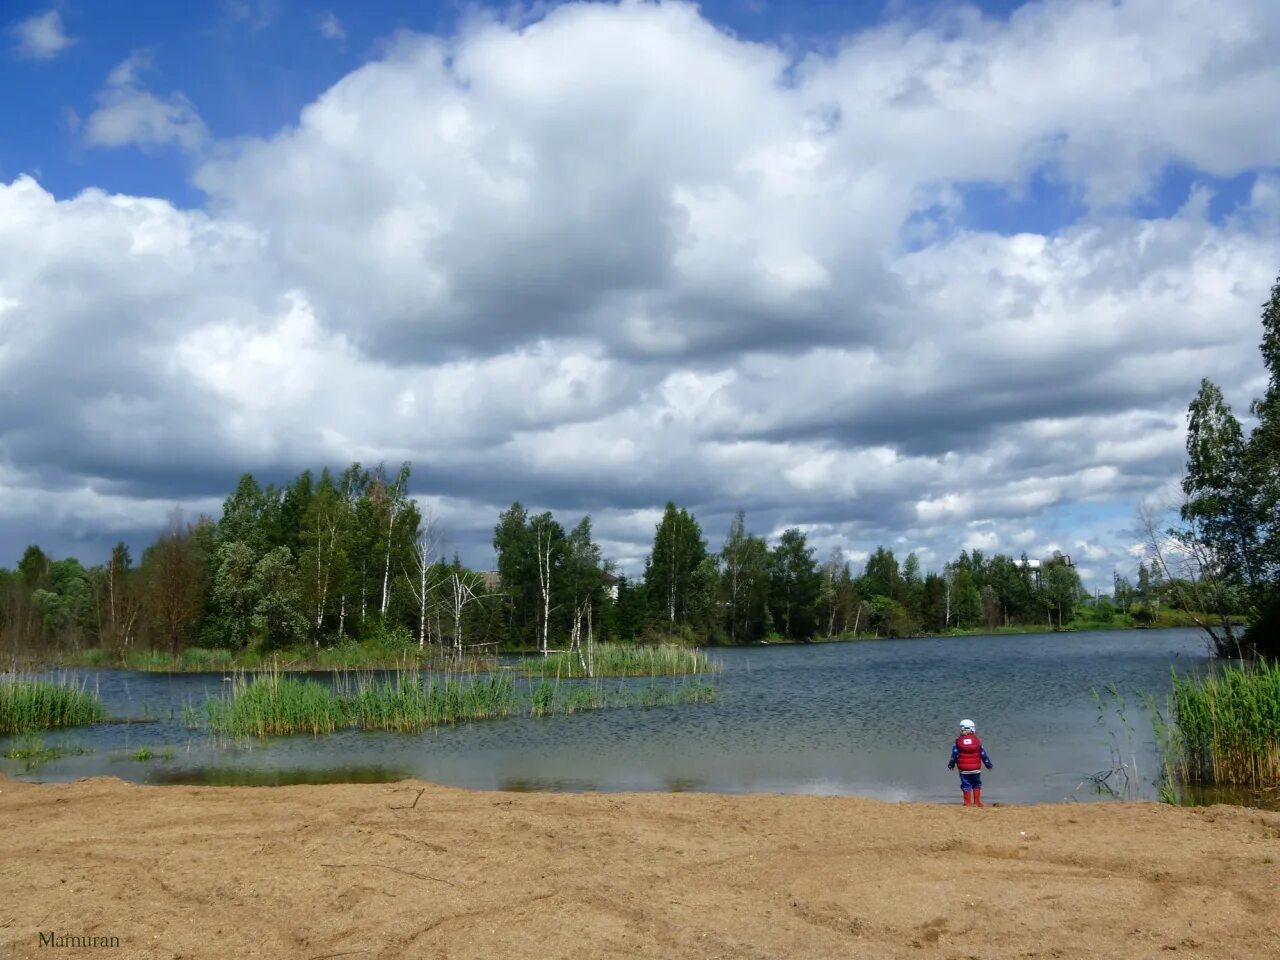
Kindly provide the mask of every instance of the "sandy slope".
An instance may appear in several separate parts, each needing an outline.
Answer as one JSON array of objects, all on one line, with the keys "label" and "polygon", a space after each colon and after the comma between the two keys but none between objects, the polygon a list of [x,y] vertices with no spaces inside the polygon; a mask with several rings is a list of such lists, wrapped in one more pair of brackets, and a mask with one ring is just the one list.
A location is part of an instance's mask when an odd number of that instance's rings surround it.
[{"label": "sandy slope", "polygon": [[[699,958],[1280,957],[1280,814],[1223,807],[1187,811],[1147,804],[964,808],[840,798],[666,794],[592,795],[476,793],[419,783],[273,788],[142,787],[102,778],[65,785],[33,785],[0,778],[0,957],[75,955],[182,958],[610,957]],[[120,949],[82,950],[39,947],[38,932],[120,937]]]}]

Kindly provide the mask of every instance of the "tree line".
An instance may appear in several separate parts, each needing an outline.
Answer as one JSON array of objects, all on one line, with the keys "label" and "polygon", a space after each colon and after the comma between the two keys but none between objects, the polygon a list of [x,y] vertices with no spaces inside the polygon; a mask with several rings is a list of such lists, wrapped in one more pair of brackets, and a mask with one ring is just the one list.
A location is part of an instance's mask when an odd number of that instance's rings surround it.
[{"label": "tree line", "polygon": [[899,562],[891,549],[877,548],[859,573],[839,550],[819,562],[802,529],[788,528],[772,543],[750,531],[740,511],[718,550],[710,547],[694,514],[667,503],[641,574],[630,580],[602,555],[588,515],[568,528],[550,512],[532,514],[517,502],[501,513],[493,531],[496,570],[475,570],[442,555],[439,525],[409,496],[410,464],[393,472],[354,464],[340,473],[305,471],[285,486],[264,486],[246,473],[223,505],[221,517],[188,520],[177,510],[137,562],[123,542],[99,565],[86,567],[74,558],[53,559],[37,546],[28,547],[14,570],[0,568],[0,643],[15,650],[162,650],[177,654],[188,647],[265,651],[362,643],[462,652],[475,647],[547,651],[598,641],[742,644],[773,638],[797,640],[857,635],[906,636],[925,632],[1070,622],[1084,596],[1077,573],[1063,557],[1037,568],[1023,559],[965,551],[937,573],[925,573],[915,553]]}]

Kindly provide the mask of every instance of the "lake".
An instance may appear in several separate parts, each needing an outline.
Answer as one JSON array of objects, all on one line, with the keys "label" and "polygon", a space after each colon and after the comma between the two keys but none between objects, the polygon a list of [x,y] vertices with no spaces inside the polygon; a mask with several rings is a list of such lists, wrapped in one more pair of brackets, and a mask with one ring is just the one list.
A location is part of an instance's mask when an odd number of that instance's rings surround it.
[{"label": "lake", "polygon": [[[520,790],[640,790],[854,794],[890,800],[957,801],[958,777],[945,768],[958,719],[972,718],[994,762],[984,781],[988,801],[1027,802],[1099,799],[1090,776],[1111,768],[1116,744],[1130,760],[1125,727],[1131,732],[1140,780],[1147,781],[1157,772],[1151,724],[1137,702],[1140,690],[1162,695],[1170,689],[1170,670],[1203,671],[1210,667],[1203,640],[1194,629],[985,636],[739,648],[711,652],[723,662],[716,703],[648,709],[625,709],[540,718],[520,717],[433,729],[421,734],[345,732],[318,737],[294,736],[225,747],[181,726],[182,707],[224,687],[221,674],[161,674],[108,670],[72,671],[97,690],[112,717],[159,717],[154,723],[101,726],[42,734],[43,744],[82,747],[92,752],[51,761],[27,771],[22,761],[0,759],[0,772],[27,779],[52,781],[104,774],[149,783],[224,784],[383,781],[412,777],[469,788]],[[1110,710],[1103,724],[1091,692],[1114,682],[1130,704],[1127,725]],[[154,759],[141,763],[130,755],[141,747],[151,748]],[[1154,799],[1156,791],[1145,781],[1140,795]],[[20,738],[0,738],[0,754]],[[605,686],[650,682],[605,680]]]}]

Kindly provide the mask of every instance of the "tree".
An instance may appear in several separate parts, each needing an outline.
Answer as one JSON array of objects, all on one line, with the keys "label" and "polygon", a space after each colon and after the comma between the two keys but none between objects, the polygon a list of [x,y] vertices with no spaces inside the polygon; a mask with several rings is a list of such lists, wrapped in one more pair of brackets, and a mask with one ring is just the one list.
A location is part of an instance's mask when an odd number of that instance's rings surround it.
[{"label": "tree", "polygon": [[745,512],[739,509],[732,520],[721,553],[722,584],[724,595],[725,624],[730,643],[738,643],[741,610],[747,587],[744,566],[746,544],[748,539],[745,528]]},{"label": "tree", "polygon": [[128,649],[132,644],[145,593],[140,587],[138,573],[134,568],[128,546],[120,541],[112,550],[106,568],[94,581],[100,613],[99,640],[102,646],[118,649]]},{"label": "tree", "polygon": [[253,639],[254,617],[258,599],[255,577],[256,559],[251,548],[242,541],[234,540],[219,546],[216,572],[213,584],[213,594],[222,624],[222,635],[225,642],[234,647],[247,647]]},{"label": "tree", "polygon": [[[440,578],[436,563],[439,535],[434,517],[428,514],[423,519],[417,532],[412,566],[408,579],[409,588],[418,608],[418,649],[425,649],[429,622],[429,610],[432,593],[439,583]],[[461,585],[455,583],[455,597]],[[444,643],[442,636],[438,641]]]},{"label": "tree", "polygon": [[517,501],[500,515],[494,533],[493,545],[497,558],[497,566],[506,616],[508,641],[515,645],[530,646],[535,643],[535,626],[537,621],[538,569],[528,515],[524,507]]},{"label": "tree", "polygon": [[1060,629],[1065,622],[1073,619],[1076,605],[1084,591],[1078,574],[1074,567],[1061,561],[1048,564],[1044,572],[1045,591],[1050,608],[1057,613],[1057,624]]},{"label": "tree", "polygon": [[533,518],[529,525],[530,536],[533,542],[537,574],[540,605],[539,609],[540,619],[539,624],[540,648],[544,655],[549,653],[549,630],[551,615],[558,607],[553,607],[552,601],[559,583],[559,575],[563,568],[565,553],[565,535],[563,529],[550,512],[545,512]]},{"label": "tree", "polygon": [[1214,575],[1254,590],[1258,573],[1257,538],[1259,522],[1249,482],[1245,443],[1241,427],[1216,385],[1205,378],[1188,411],[1187,460],[1182,487],[1186,498],[1180,512],[1182,520],[1188,524],[1214,568]]},{"label": "tree", "polygon": [[868,559],[859,583],[860,590],[864,596],[873,598],[877,596],[894,598],[898,595],[900,574],[898,562],[892,551],[880,546]]},{"label": "tree", "polygon": [[251,581],[253,607],[250,621],[252,628],[267,648],[286,646],[305,635],[308,627],[307,617],[303,614],[296,569],[289,548],[282,545],[267,552],[255,565]]},{"label": "tree", "polygon": [[738,511],[731,523],[720,557],[718,584],[723,613],[723,627],[730,643],[750,642],[761,638],[767,631],[771,556],[765,539],[746,533],[744,512]]},{"label": "tree", "polygon": [[[599,547],[593,542],[590,516],[584,516],[567,537],[563,573],[564,589],[571,613],[570,648],[579,650],[584,670],[591,676],[592,652],[596,614],[603,593],[604,573]],[[586,634],[586,652],[582,651],[581,643],[584,629]]]},{"label": "tree", "polygon": [[647,606],[647,598],[643,589],[637,588],[626,576],[619,576],[617,584],[617,599],[612,605],[613,635],[622,640],[633,640],[640,635],[644,628]]},{"label": "tree", "polygon": [[1272,287],[1269,301],[1263,306],[1262,321],[1263,333],[1260,350],[1268,375],[1268,382],[1263,395],[1251,404],[1251,411],[1257,419],[1257,425],[1250,436],[1247,449],[1248,482],[1255,496],[1255,515],[1259,525],[1260,553],[1259,568],[1254,572],[1259,581],[1265,581],[1267,592],[1274,594],[1280,586],[1280,277]]},{"label": "tree", "polygon": [[673,502],[667,502],[662,519],[656,528],[653,546],[645,576],[646,590],[671,626],[688,623],[691,599],[694,593],[694,574],[707,555],[701,529],[696,520],[684,509],[677,509]]},{"label": "tree", "polygon": [[[318,647],[334,594],[340,593],[340,586],[347,578],[348,542],[353,522],[352,491],[358,484],[359,468],[358,463],[345,471],[339,484],[335,484],[327,468],[322,471],[319,482],[307,497],[306,510],[300,521],[298,564],[301,591],[305,608],[309,613],[313,643]],[[340,625],[345,608],[345,595],[339,611]]]},{"label": "tree", "polygon": [[411,504],[407,496],[407,486],[410,474],[410,464],[406,461],[401,466],[394,480],[388,484],[381,463],[376,471],[372,496],[376,498],[385,522],[385,533],[383,557],[383,577],[379,612],[385,617],[390,603],[392,559],[396,541],[397,525],[406,521],[406,516],[412,513]]},{"label": "tree", "polygon": [[900,584],[900,601],[911,616],[918,620],[924,604],[923,583],[919,559],[913,551],[908,554],[902,566]]},{"label": "tree", "polygon": [[50,561],[47,555],[36,545],[29,545],[25,550],[18,564],[17,571],[22,580],[28,588],[33,590],[45,586],[49,577]]},{"label": "tree", "polygon": [[770,602],[774,621],[784,636],[793,639],[807,639],[812,638],[816,624],[816,608],[821,586],[821,576],[814,561],[812,549],[808,547],[804,533],[797,528],[790,528],[783,533],[778,545],[773,552]]},{"label": "tree", "polygon": [[[184,522],[181,510],[176,509],[170,513],[166,526],[153,545],[144,552],[142,566],[153,624],[166,645],[174,655],[178,654],[190,636],[204,603],[203,575],[205,560],[196,528]],[[237,541],[230,545],[239,549],[246,558],[252,558],[251,550],[244,544]]]}]

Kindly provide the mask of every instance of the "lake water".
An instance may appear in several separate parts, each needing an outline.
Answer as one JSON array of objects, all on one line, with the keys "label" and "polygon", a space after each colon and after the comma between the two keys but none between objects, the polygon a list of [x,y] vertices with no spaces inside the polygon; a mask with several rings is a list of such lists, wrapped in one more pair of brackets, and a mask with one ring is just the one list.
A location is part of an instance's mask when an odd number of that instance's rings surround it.
[{"label": "lake water", "polygon": [[[522,790],[677,790],[854,794],[890,800],[956,801],[958,778],[945,768],[958,719],[973,718],[996,767],[984,776],[986,800],[1024,802],[1098,799],[1090,776],[1111,768],[1117,743],[1126,761],[1135,755],[1142,796],[1154,798],[1155,753],[1150,722],[1136,701],[1143,690],[1163,696],[1170,688],[1170,670],[1205,671],[1209,666],[1203,641],[1195,630],[1168,630],[973,637],[740,648],[712,652],[723,664],[716,703],[651,709],[621,709],[543,718],[518,717],[405,734],[348,731],[320,737],[295,736],[226,747],[181,726],[181,706],[223,689],[221,674],[149,674],[109,670],[77,672],[100,694],[112,716],[159,717],[155,723],[101,726],[42,734],[45,745],[79,746],[93,752],[60,758],[27,771],[22,761],[0,759],[0,772],[33,780],[64,780],[103,774],[149,783],[257,784],[392,780],[409,777],[471,788]],[[1115,683],[1130,705],[1127,725],[1111,710],[1103,724],[1090,691]],[[140,763],[130,755],[144,745],[153,751],[154,759]],[[0,738],[0,754],[18,738]],[[1132,732],[1133,749],[1126,744],[1125,726]]]}]

